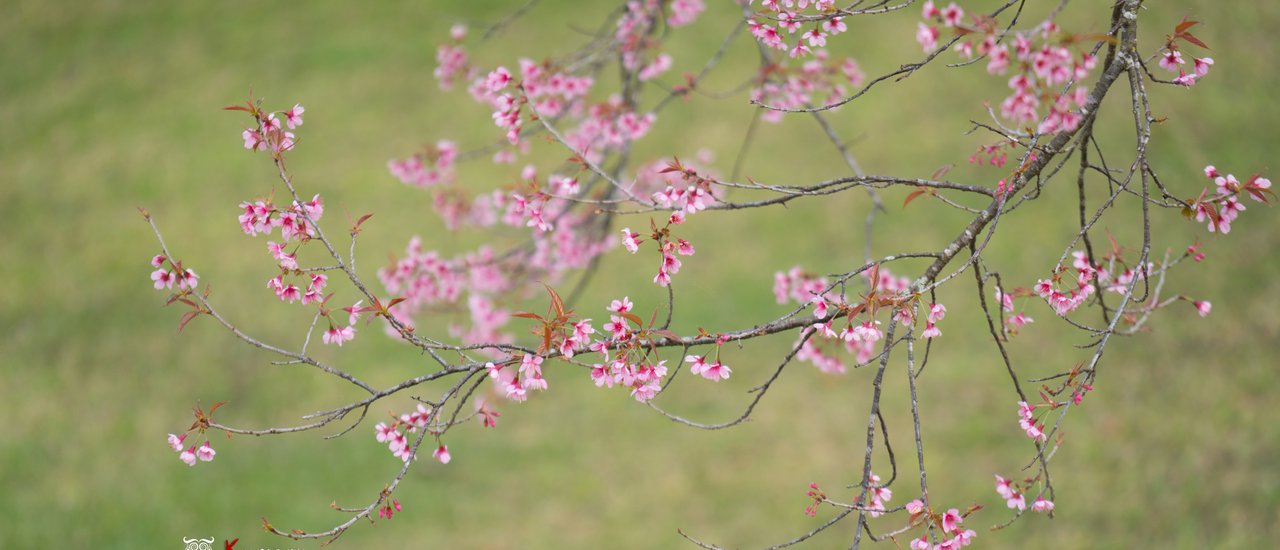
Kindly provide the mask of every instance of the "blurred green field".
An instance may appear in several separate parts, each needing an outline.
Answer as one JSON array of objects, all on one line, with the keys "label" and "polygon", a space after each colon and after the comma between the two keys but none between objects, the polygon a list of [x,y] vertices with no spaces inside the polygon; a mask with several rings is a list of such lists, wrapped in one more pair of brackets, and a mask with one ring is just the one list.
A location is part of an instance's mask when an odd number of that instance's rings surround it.
[{"label": "blurred green field", "polygon": [[[392,180],[384,163],[443,137],[473,148],[496,135],[485,111],[459,92],[440,93],[432,76],[435,47],[453,23],[490,24],[524,2],[255,3],[41,2],[8,2],[0,26],[0,323],[3,382],[0,404],[0,547],[177,548],[184,537],[242,538],[239,548],[319,547],[270,537],[259,528],[262,515],[280,527],[325,530],[342,519],[327,504],[366,504],[399,466],[365,427],[334,441],[319,434],[216,440],[217,460],[188,469],[164,444],[164,434],[185,428],[194,402],[228,401],[218,420],[240,426],[282,425],[357,395],[311,370],[277,366],[205,318],[175,335],[177,317],[147,280],[155,240],[134,207],[153,212],[171,248],[214,289],[213,302],[252,335],[288,346],[300,343],[308,314],[264,299],[263,281],[273,272],[260,240],[239,232],[236,203],[268,192],[275,182],[267,158],[241,149],[241,117],[218,110],[253,90],[273,109],[305,104],[308,116],[291,163],[302,190],[325,196],[330,226],[376,211],[362,238],[360,271],[367,277],[413,233],[445,252],[466,250],[486,236],[448,233],[434,220],[428,195]],[[1067,443],[1053,460],[1059,517],[1031,517],[998,534],[984,529],[1009,517],[992,489],[992,473],[1013,474],[1031,455],[1016,427],[1011,385],[975,309],[967,275],[939,296],[951,309],[921,386],[931,493],[937,503],[988,505],[970,521],[988,548],[1252,548],[1280,537],[1280,377],[1275,372],[1280,330],[1280,226],[1272,209],[1252,204],[1225,239],[1168,212],[1158,214],[1156,251],[1204,240],[1209,260],[1177,270],[1171,289],[1215,304],[1207,320],[1185,306],[1162,312],[1149,334],[1115,340],[1106,352],[1096,392],[1067,419]],[[469,426],[450,432],[451,465],[421,460],[395,494],[406,509],[393,520],[355,527],[337,545],[346,548],[652,548],[681,546],[677,528],[729,547],[762,547],[810,530],[822,520],[802,516],[808,482],[838,488],[860,472],[872,370],[832,378],[796,363],[744,426],[710,433],[672,424],[618,391],[601,391],[578,371],[548,371],[552,390],[520,406],[503,405],[497,430]],[[1172,189],[1193,197],[1208,162],[1241,175],[1263,170],[1275,179],[1280,3],[1150,2],[1142,42],[1149,52],[1183,15],[1205,21],[1196,34],[1214,48],[1214,72],[1193,90],[1156,88],[1155,166]],[[862,260],[864,195],[848,193],[783,209],[692,218],[687,228],[699,249],[677,279],[677,330],[738,328],[781,313],[770,292],[773,272],[799,264],[819,272],[845,271]],[[952,178],[990,185],[1000,174],[964,164],[981,139],[963,134],[1004,85],[977,66],[959,70],[932,66],[904,82],[885,85],[833,117],[869,172],[922,176],[953,162]],[[1063,178],[1003,227],[987,258],[1006,278],[1027,285],[1050,268],[1075,223],[1074,187]],[[710,149],[727,166],[752,115],[744,98],[716,103],[698,99],[669,108],[637,152],[640,160]],[[609,10],[609,4],[548,0],[496,37],[471,49],[483,65],[567,52]],[[793,337],[786,335],[725,352],[735,378],[720,386],[684,379],[659,400],[669,410],[712,422],[735,417]],[[840,160],[807,119],[772,126],[754,146],[744,172],[760,181],[807,181],[842,174]],[[953,237],[967,219],[934,201],[900,209],[904,193],[892,191],[877,231],[876,255],[924,248]],[[854,39],[836,40],[833,55],[854,55],[872,76],[916,59],[914,11],[851,23]],[[316,354],[382,388],[432,367],[425,360],[370,328],[346,349],[317,349]],[[1088,357],[1042,304],[1011,350],[1024,378],[1059,372]],[[644,312],[661,302],[647,260],[613,252],[580,304],[596,318],[623,287]],[[901,462],[895,504],[915,497],[905,372],[889,369],[883,402]],[[733,24],[733,9],[710,1],[708,14],[672,39],[677,73],[698,68]],[[1103,141],[1123,150],[1132,131],[1119,84],[1103,116]],[[730,86],[753,60],[742,38],[712,85]],[[509,173],[482,163],[463,168],[462,178],[479,190],[505,181]],[[1071,3],[1066,15],[1100,32],[1107,2]],[[812,547],[847,547],[853,522],[814,538]],[[1106,228],[1137,247],[1131,216],[1114,218]],[[406,394],[375,406],[375,414],[409,407]],[[564,154],[552,148],[537,159],[549,171]]]}]

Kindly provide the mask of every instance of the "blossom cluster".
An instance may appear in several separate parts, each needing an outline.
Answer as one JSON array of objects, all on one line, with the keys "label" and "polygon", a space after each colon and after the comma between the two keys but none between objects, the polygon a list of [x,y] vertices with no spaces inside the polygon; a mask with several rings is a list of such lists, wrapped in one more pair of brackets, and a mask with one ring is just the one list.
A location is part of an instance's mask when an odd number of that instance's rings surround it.
[{"label": "blossom cluster", "polygon": [[199,461],[207,462],[212,461],[217,453],[212,447],[210,442],[207,439],[202,445],[185,448],[184,442],[188,435],[187,432],[179,435],[170,433],[168,436],[168,444],[172,450],[179,453],[180,460],[189,466],[193,466]]},{"label": "blossom cluster", "polygon": [[[1097,65],[1096,55],[1088,51],[1072,51],[1071,46],[1082,46],[1088,42],[1062,32],[1053,21],[1045,21],[1029,32],[1018,31],[1010,34],[990,17],[970,14],[967,19],[964,10],[954,3],[940,9],[930,0],[922,6],[923,21],[918,23],[916,39],[926,53],[937,49],[942,28],[949,28],[958,37],[953,50],[963,61],[975,60],[977,56],[986,56],[986,71],[993,75],[1014,72],[1008,83],[1012,93],[1000,103],[1000,115],[1016,124],[1027,125],[1038,122],[1035,133],[1046,134],[1075,130],[1083,120],[1082,108],[1087,100],[1087,89],[1080,84]],[[1041,116],[1041,107],[1047,107],[1047,114]]]},{"label": "blossom cluster", "polygon": [[[656,0],[631,0],[626,3],[626,10],[618,20],[614,35],[615,39],[619,45],[623,68],[635,72],[640,80],[648,80],[668,69],[671,64],[671,55],[663,53],[653,54],[658,42],[652,38],[655,26],[665,17],[665,24],[673,29],[693,23],[705,8],[703,0],[671,0],[667,2]],[[647,56],[652,58],[646,62]]]},{"label": "blossom cluster", "polygon": [[193,290],[198,285],[198,275],[191,269],[183,268],[180,261],[175,262],[163,255],[155,255],[151,260],[152,267],[156,268],[150,275],[154,288],[158,290],[172,289],[176,285],[179,291]]},{"label": "blossom cluster", "polygon": [[1072,279],[1067,279],[1057,274],[1050,279],[1041,279],[1033,286],[1033,292],[1045,300],[1059,316],[1066,316],[1083,304],[1095,292],[1095,284],[1105,290],[1119,294],[1125,294],[1135,279],[1140,281],[1150,276],[1155,270],[1154,264],[1150,262],[1143,265],[1131,267],[1125,265],[1122,258],[1117,254],[1109,254],[1105,259],[1108,264],[1091,263],[1084,251],[1074,251],[1072,267],[1076,270],[1076,276]]},{"label": "blossom cluster", "polygon": [[[429,424],[435,419],[434,409],[419,403],[414,411],[394,417],[391,423],[381,422],[375,425],[375,439],[380,443],[386,443],[393,456],[405,462],[409,462],[417,458],[409,438],[409,434],[414,434],[423,429],[430,430]],[[441,444],[433,453],[433,458],[446,465],[451,459],[447,446]]]},{"label": "blossom cluster", "polygon": [[[251,151],[264,151],[269,150],[276,154],[293,149],[296,142],[296,134],[284,129],[286,125],[290,130],[295,129],[303,124],[303,114],[306,110],[299,104],[288,110],[281,113],[265,112],[255,108],[247,109],[255,118],[257,123],[256,127],[245,129],[242,133],[244,147]],[[283,123],[277,115],[285,117]]]},{"label": "blossom cluster", "polygon": [[1222,174],[1212,165],[1204,167],[1204,175],[1213,183],[1213,189],[1207,188],[1194,200],[1187,213],[1194,213],[1194,217],[1197,222],[1206,222],[1209,232],[1230,233],[1232,223],[1246,208],[1240,200],[1241,195],[1246,195],[1258,202],[1267,203],[1275,196],[1271,189],[1271,182],[1260,174],[1255,174],[1242,183],[1232,173]]},{"label": "blossom cluster", "polygon": [[837,14],[834,0],[762,0],[760,9],[748,22],[753,37],[764,46],[786,52],[793,59],[813,54],[815,48],[825,46],[828,38],[849,30],[842,17]]},{"label": "blossom cluster", "polygon": [[[803,330],[800,336],[803,341],[796,355],[797,359],[812,363],[823,372],[837,374],[846,372],[846,365],[838,356],[842,353],[853,353],[856,363],[864,364],[876,356],[876,344],[884,338],[881,321],[876,318],[878,308],[888,305],[899,323],[913,327],[917,321],[912,307],[902,300],[910,293],[911,279],[894,275],[886,268],[881,266],[861,273],[868,287],[867,299],[861,302],[849,302],[843,294],[830,290],[831,285],[825,278],[806,273],[799,267],[775,274],[773,290],[775,298],[779,304],[793,301],[803,306],[811,306],[813,315],[819,321]],[[943,335],[938,324],[946,315],[948,309],[943,304],[933,303],[926,306],[923,317],[925,327],[920,334],[921,338],[930,339]]]},{"label": "blossom cluster", "polygon": [[[1029,486],[1029,482],[1018,483],[1012,480],[1004,478],[999,475],[995,475],[996,482],[995,489],[1000,496],[1006,500],[1006,506],[1010,509],[1015,509],[1021,512],[1027,508],[1025,492]],[[1054,508],[1054,503],[1039,494],[1031,505],[1032,510],[1038,512],[1051,512]]]},{"label": "blossom cluster", "polygon": [[[952,508],[937,517],[935,523],[941,529],[944,540],[936,545],[931,544],[928,533],[924,534],[920,538],[912,539],[908,546],[912,550],[955,550],[970,545],[977,534],[973,529],[964,529],[963,522],[965,517],[958,509]],[[914,501],[908,504],[908,510],[914,509],[923,510],[923,502]],[[924,514],[923,511],[912,514]]]},{"label": "blossom cluster", "polygon": [[[854,58],[833,59],[825,49],[817,49],[812,52],[812,56],[797,66],[784,63],[763,69],[758,79],[760,83],[751,89],[750,97],[753,102],[768,105],[774,109],[794,109],[833,105],[850,93],[847,87],[860,88],[866,80],[866,75]],[[762,120],[773,123],[780,123],[785,112],[773,109],[761,113]]]},{"label": "blossom cluster", "polygon": [[1043,421],[1037,423],[1035,416],[1035,409],[1039,406],[1033,406],[1024,401],[1018,401],[1018,407],[1019,423],[1020,427],[1030,439],[1040,442],[1045,442],[1047,437],[1044,431],[1044,425]]},{"label": "blossom cluster", "polygon": [[1013,314],[1004,318],[1005,329],[1012,334],[1016,334],[1020,329],[1026,325],[1034,322],[1034,319],[1029,316],[1023,311],[1017,311],[1015,314],[1015,304],[1014,299],[1017,292],[1011,293],[1007,293],[997,286],[994,291],[996,301],[1004,312]]},{"label": "blossom cluster", "polygon": [[1185,19],[1175,27],[1173,34],[1168,35],[1164,46],[1157,54],[1159,58],[1158,65],[1165,70],[1179,74],[1171,82],[1186,87],[1191,87],[1207,74],[1214,62],[1212,58],[1206,57],[1198,58],[1192,57],[1192,72],[1188,73],[1185,68],[1186,62],[1182,54],[1185,47],[1193,45],[1208,50],[1208,46],[1189,31],[1199,22]]}]

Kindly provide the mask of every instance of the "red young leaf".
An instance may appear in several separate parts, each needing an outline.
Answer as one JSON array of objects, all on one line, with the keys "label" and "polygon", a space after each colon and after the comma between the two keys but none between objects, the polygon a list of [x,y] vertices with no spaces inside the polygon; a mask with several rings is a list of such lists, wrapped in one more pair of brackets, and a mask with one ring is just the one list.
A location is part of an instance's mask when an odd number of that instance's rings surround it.
[{"label": "red young leaf", "polygon": [[558,293],[550,286],[544,283],[544,286],[550,295],[552,307],[558,316],[562,316],[565,315],[564,303]]},{"label": "red young leaf", "polygon": [[370,213],[362,216],[356,221],[352,229],[352,233],[356,233],[359,232],[361,226],[365,221],[369,219],[375,214]]},{"label": "red young leaf", "polygon": [[930,177],[935,180],[940,179],[948,173],[954,166],[954,164],[947,164],[936,169]]},{"label": "red young leaf", "polygon": [[680,341],[681,337],[673,331],[666,329],[659,329],[653,331],[654,333],[662,336],[670,340],[675,341]]},{"label": "red young leaf", "polygon": [[200,311],[194,310],[195,311],[190,311],[184,314],[180,320],[178,331],[180,334],[187,324],[193,319],[200,314]]},{"label": "red young leaf", "polygon": [[1211,49],[1204,43],[1199,39],[1190,33],[1181,33],[1180,37],[1186,41],[1193,44],[1205,49]]},{"label": "red young leaf", "polygon": [[931,190],[927,188],[922,188],[908,194],[903,204],[904,209],[910,202],[919,197],[927,193],[931,194]]},{"label": "red young leaf", "polygon": [[1200,22],[1184,18],[1175,28],[1175,34],[1183,34],[1187,30]]}]

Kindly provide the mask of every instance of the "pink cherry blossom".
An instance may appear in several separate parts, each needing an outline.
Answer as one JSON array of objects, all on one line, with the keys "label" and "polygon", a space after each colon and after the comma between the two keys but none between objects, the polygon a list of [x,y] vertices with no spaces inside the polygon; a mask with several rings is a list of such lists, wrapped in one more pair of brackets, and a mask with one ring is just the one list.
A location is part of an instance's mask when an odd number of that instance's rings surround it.
[{"label": "pink cherry blossom", "polygon": [[633,303],[629,299],[629,297],[624,296],[621,300],[612,300],[607,310],[621,314],[630,312],[633,307]]},{"label": "pink cherry blossom", "polygon": [[150,277],[154,284],[154,289],[161,289],[172,288],[176,279],[175,275],[170,271],[162,268],[152,272]]},{"label": "pink cherry blossom", "polygon": [[880,321],[868,321],[854,327],[848,334],[845,341],[850,341],[857,340],[862,342],[873,343],[878,341],[883,338],[883,333],[878,327]]},{"label": "pink cherry blossom", "polygon": [[817,29],[811,29],[802,35],[802,39],[806,39],[811,47],[822,47],[826,46],[826,35]]},{"label": "pink cherry blossom", "polygon": [[433,453],[433,457],[437,460],[442,464],[448,464],[451,460],[451,456],[447,446],[445,445],[440,445]]},{"label": "pink cherry blossom", "polygon": [[1032,510],[1038,512],[1048,512],[1054,510],[1054,503],[1046,499],[1042,496],[1038,496],[1031,506]]},{"label": "pink cherry blossom", "polygon": [[[823,318],[827,316],[828,312],[828,306],[825,300],[819,296],[815,296],[812,302],[814,305],[813,315],[819,318]],[[828,323],[828,331],[829,327],[830,323]]]},{"label": "pink cherry blossom", "polygon": [[375,437],[378,442],[383,443],[390,441],[396,432],[395,428],[387,425],[385,422],[380,422],[375,427]]},{"label": "pink cherry blossom", "polygon": [[640,70],[637,74],[637,78],[641,81],[647,81],[656,77],[670,69],[672,65],[672,57],[668,54],[663,53],[654,58],[653,61]]},{"label": "pink cherry blossom", "polygon": [[941,522],[943,531],[948,534],[955,532],[963,521],[963,517],[960,514],[958,509],[953,508],[948,510],[943,514]]},{"label": "pink cherry blossom", "polygon": [[179,452],[183,450],[183,442],[187,436],[187,434],[178,435],[172,434],[168,434],[168,444],[175,452]]},{"label": "pink cherry blossom", "polygon": [[671,283],[671,275],[666,268],[660,268],[657,274],[652,281],[662,287],[668,287]]},{"label": "pink cherry blossom", "polygon": [[1201,317],[1207,317],[1211,311],[1212,305],[1209,301],[1194,301],[1193,304]]},{"label": "pink cherry blossom", "polygon": [[524,375],[531,376],[536,375],[540,376],[542,371],[541,366],[543,362],[543,358],[538,355],[524,354],[519,368],[519,372]]},{"label": "pink cherry blossom", "polygon": [[832,17],[822,23],[822,29],[832,36],[848,31],[848,28],[841,17]]},{"label": "pink cherry blossom", "polygon": [[921,337],[927,339],[931,339],[942,335],[942,333],[933,322],[926,322],[926,326],[925,330],[921,332]]},{"label": "pink cherry blossom", "polygon": [[245,129],[242,133],[245,148],[252,151],[263,151],[267,149],[267,144],[261,133],[254,129]]},{"label": "pink cherry blossom", "polygon": [[638,251],[640,234],[631,232],[630,228],[623,228],[622,232],[624,236],[623,243],[624,247],[630,252],[634,254]]},{"label": "pink cherry blossom", "polygon": [[1006,501],[1007,508],[1020,510],[1021,511],[1025,510],[1026,506],[1025,495],[1020,492],[1014,492]]},{"label": "pink cherry blossom", "polygon": [[1029,421],[1033,418],[1034,414],[1034,408],[1024,401],[1018,401],[1018,412],[1020,419]]},{"label": "pink cherry blossom", "polygon": [[192,269],[185,269],[178,279],[178,287],[180,290],[187,289],[195,289],[198,283],[198,276]]},{"label": "pink cherry blossom", "polygon": [[946,313],[946,308],[943,304],[931,304],[928,314],[928,321],[931,323],[937,323],[945,317]]},{"label": "pink cherry blossom", "polygon": [[942,14],[941,10],[935,6],[933,0],[927,0],[922,7],[922,18],[928,19],[941,16]]},{"label": "pink cherry blossom", "polygon": [[869,479],[871,486],[869,490],[870,496],[870,502],[867,507],[869,510],[868,514],[873,517],[879,517],[886,509],[886,505],[892,498],[892,492],[889,488],[880,486],[881,478],[872,472]]},{"label": "pink cherry blossom", "polygon": [[216,451],[211,446],[210,442],[206,441],[196,452],[197,458],[201,461],[207,462],[212,461],[216,454]]},{"label": "pink cherry blossom", "polygon": [[1179,51],[1175,50],[1168,50],[1161,58],[1159,62],[1160,67],[1161,67],[1172,72],[1180,72],[1180,65],[1185,63]]},{"label": "pink cherry blossom", "polygon": [[262,130],[265,134],[270,135],[274,132],[277,133],[282,130],[283,126],[274,113],[271,113],[266,119],[262,121]]},{"label": "pink cherry blossom", "polygon": [[945,25],[951,27],[957,26],[961,24],[964,13],[963,9],[962,9],[953,2],[942,10],[941,14]]},{"label": "pink cherry blossom", "polygon": [[988,61],[987,70],[989,74],[1004,74],[1008,69],[1010,56],[1006,45],[1002,44],[992,49],[988,54]]},{"label": "pink cherry blossom", "polygon": [[303,120],[302,116],[305,111],[305,108],[299,104],[295,104],[293,108],[283,113],[285,117],[288,128],[293,129],[303,124]]},{"label": "pink cherry blossom", "polygon": [[196,448],[194,446],[182,452],[179,456],[180,460],[185,463],[189,466],[193,466],[197,463]]},{"label": "pink cherry blossom", "polygon": [[937,42],[939,35],[939,30],[935,27],[929,26],[922,23],[918,23],[918,27],[916,35],[916,39],[925,52],[932,52],[937,46]]},{"label": "pink cherry blossom", "polygon": [[355,334],[355,328],[351,326],[340,327],[332,327],[325,332],[322,337],[324,343],[329,344],[337,344],[340,348],[344,342],[353,341]]},{"label": "pink cherry blossom", "polygon": [[348,312],[348,324],[354,326],[359,320],[361,313],[361,305],[364,300],[359,300],[351,306],[343,308],[341,310]]},{"label": "pink cherry blossom", "polygon": [[906,504],[906,509],[910,515],[915,515],[921,513],[924,509],[924,505],[923,501],[919,499],[916,499],[911,501]]},{"label": "pink cherry blossom", "polygon": [[1043,431],[1043,427],[1030,421],[1022,421],[1022,427],[1028,437],[1034,440],[1042,442],[1046,441],[1047,436]]},{"label": "pink cherry blossom", "polygon": [[1207,57],[1203,58],[1194,58],[1193,61],[1194,73],[1197,79],[1206,76],[1209,70],[1210,66],[1214,64],[1214,59]]},{"label": "pink cherry blossom", "polygon": [[997,493],[1003,498],[1007,499],[1011,498],[1014,492],[1012,485],[1012,481],[1004,478],[1002,476],[996,475],[996,483],[995,488]]},{"label": "pink cherry blossom", "polygon": [[545,391],[548,387],[548,383],[542,376],[541,372],[539,371],[521,378],[521,387],[526,390],[530,390]]},{"label": "pink cherry blossom", "polygon": [[512,78],[510,72],[504,67],[500,66],[489,73],[486,79],[485,84],[489,92],[498,93],[505,88],[510,83]]},{"label": "pink cherry blossom", "polygon": [[486,428],[492,428],[496,427],[497,420],[501,415],[498,411],[494,410],[486,399],[478,399],[476,402],[476,411],[481,417],[482,426]]}]

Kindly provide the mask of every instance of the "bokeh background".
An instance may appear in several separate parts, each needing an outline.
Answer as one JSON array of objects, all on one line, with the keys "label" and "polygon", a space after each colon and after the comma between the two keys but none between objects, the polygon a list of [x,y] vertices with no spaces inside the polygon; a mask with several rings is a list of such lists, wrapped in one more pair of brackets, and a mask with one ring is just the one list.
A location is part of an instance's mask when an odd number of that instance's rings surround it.
[{"label": "bokeh background", "polygon": [[[260,516],[284,528],[326,529],[342,519],[328,504],[365,504],[399,466],[366,426],[330,442],[315,434],[215,441],[217,460],[188,469],[164,444],[164,434],[186,428],[192,404],[229,401],[217,418],[243,426],[280,425],[355,397],[344,385],[297,367],[276,367],[206,318],[175,334],[178,315],[149,284],[147,260],[158,248],[135,206],[153,211],[173,250],[213,288],[215,303],[246,330],[267,341],[296,346],[309,316],[275,301],[260,287],[274,270],[259,239],[244,237],[235,221],[237,202],[268,193],[275,183],[267,158],[241,149],[242,116],[218,110],[254,91],[271,108],[308,107],[301,145],[290,157],[301,189],[326,197],[329,225],[375,211],[363,237],[361,272],[367,277],[412,234],[448,254],[492,238],[513,243],[515,231],[446,233],[431,213],[428,194],[393,181],[384,163],[443,137],[474,147],[496,136],[486,112],[459,92],[442,93],[432,78],[435,48],[455,22],[482,29],[524,2],[229,3],[125,1],[57,2],[7,1],[0,22],[0,342],[0,547],[171,548],[187,537],[242,538],[239,548],[318,547],[271,537],[260,530]],[[970,520],[985,547],[1250,548],[1280,536],[1280,431],[1277,427],[1280,233],[1274,210],[1251,203],[1228,237],[1214,236],[1170,211],[1156,214],[1156,252],[1204,241],[1207,261],[1176,270],[1169,289],[1215,304],[1206,320],[1183,303],[1157,316],[1148,333],[1111,343],[1095,391],[1068,419],[1066,444],[1053,461],[1059,516],[1033,516],[999,533],[985,530],[1009,517],[992,489],[992,473],[1014,474],[1031,456],[1015,424],[1012,390],[963,277],[939,296],[951,309],[920,389],[932,495],[940,504],[988,506]],[[756,547],[789,539],[822,521],[801,515],[809,481],[834,490],[859,472],[872,371],[833,377],[796,363],[744,426],[710,433],[673,424],[617,391],[597,390],[580,371],[548,371],[552,390],[520,406],[504,406],[497,430],[467,426],[450,432],[451,465],[420,460],[396,494],[406,509],[393,520],[355,527],[337,545],[348,548],[646,548],[679,546],[677,528],[731,547]],[[1167,185],[1189,198],[1200,191],[1207,162],[1238,174],[1275,173],[1280,4],[1181,0],[1149,3],[1141,43],[1150,52],[1184,15],[1206,22],[1196,30],[1218,61],[1208,78],[1191,90],[1156,87],[1154,162]],[[687,229],[700,250],[679,275],[678,330],[738,328],[781,313],[770,292],[773,272],[799,264],[819,272],[844,271],[861,261],[866,198],[849,193],[783,209],[694,217]],[[963,134],[1005,87],[978,66],[955,70],[932,65],[904,82],[886,84],[833,117],[868,172],[923,176],[954,162],[951,178],[990,185],[1000,173],[964,162],[983,139]],[[1074,186],[1064,178],[1004,226],[988,258],[1006,279],[1028,285],[1050,269],[1075,221]],[[474,59],[486,65],[567,53],[603,20],[610,3],[546,0],[494,38],[471,46]],[[636,154],[639,160],[711,150],[727,167],[752,114],[743,94],[720,103],[698,99],[669,108]],[[735,378],[719,386],[686,378],[659,401],[670,410],[711,422],[734,418],[792,338],[783,336],[725,352]],[[768,127],[752,148],[744,173],[763,181],[807,181],[842,174],[840,159],[806,118]],[[831,53],[854,56],[872,76],[916,59],[915,10],[852,22]],[[893,191],[877,231],[875,254],[924,249],[953,236],[966,218],[936,202],[919,201],[903,212],[901,192]],[[1036,321],[1010,348],[1024,378],[1062,371],[1087,358],[1082,341],[1041,304],[1029,309]],[[367,328],[351,346],[315,352],[380,387],[432,368],[419,355]],[[609,299],[627,292],[645,312],[659,303],[648,259],[614,252],[579,306],[599,319]],[[677,74],[698,68],[734,23],[734,7],[713,1],[706,15],[671,39]],[[904,373],[900,365],[888,371],[884,402],[902,470],[894,504],[915,497]],[[1121,84],[1102,117],[1104,141],[1120,154],[1132,136]],[[1104,31],[1107,1],[1070,3],[1062,21],[1088,32]],[[511,169],[481,163],[463,167],[462,179],[479,191],[508,181]],[[711,86],[734,84],[754,60],[742,37]],[[1133,200],[1104,225],[1124,243],[1136,248]],[[851,521],[813,540],[813,547],[844,547],[853,533]],[[564,155],[554,147],[534,160],[549,171]],[[407,395],[375,406],[375,414],[409,407]],[[1058,2],[1029,2],[1032,21]]]}]

